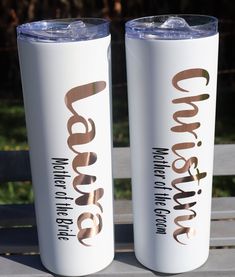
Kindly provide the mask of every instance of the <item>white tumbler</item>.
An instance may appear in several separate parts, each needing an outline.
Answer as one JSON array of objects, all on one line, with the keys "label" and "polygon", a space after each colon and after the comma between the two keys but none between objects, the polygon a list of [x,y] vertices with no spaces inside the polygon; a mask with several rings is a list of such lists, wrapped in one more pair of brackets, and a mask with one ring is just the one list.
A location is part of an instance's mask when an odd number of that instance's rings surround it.
[{"label": "white tumbler", "polygon": [[43,265],[49,270],[56,274],[68,276],[80,276],[99,271],[108,265],[113,259],[114,253],[113,230],[113,209],[111,152],[112,146],[111,125],[110,88],[110,45],[109,22],[102,19],[65,19],[61,20],[42,21],[24,24],[17,28],[18,46],[29,145],[30,149],[30,158],[35,199],[35,204],[40,253]]},{"label": "white tumbler", "polygon": [[195,15],[166,15],[134,19],[126,23],[126,48],[130,129],[130,139],[132,166],[132,184],[133,200],[135,253],[138,260],[147,267],[153,270],[165,273],[178,273],[192,270],[202,265],[208,259],[209,249],[211,201],[213,161],[216,94],[218,43],[217,19],[209,16]]}]

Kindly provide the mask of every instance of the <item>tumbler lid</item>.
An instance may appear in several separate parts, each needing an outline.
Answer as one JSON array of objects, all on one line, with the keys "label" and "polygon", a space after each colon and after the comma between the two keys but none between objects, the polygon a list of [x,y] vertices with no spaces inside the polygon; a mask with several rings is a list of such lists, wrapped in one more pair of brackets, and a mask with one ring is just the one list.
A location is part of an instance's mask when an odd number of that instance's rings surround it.
[{"label": "tumbler lid", "polygon": [[188,39],[193,39],[206,37],[214,35],[218,32],[218,19],[212,16],[200,15],[183,14],[181,15],[164,15],[144,17],[128,21],[125,26],[126,28],[126,33],[127,37],[133,38],[144,39],[179,40]]},{"label": "tumbler lid", "polygon": [[91,40],[100,38],[105,37],[109,35],[109,21],[105,19],[97,18],[84,18],[80,19],[65,19],[45,20],[28,23],[17,26],[17,35],[18,39],[22,39],[27,40],[39,42],[67,42],[78,41]]}]

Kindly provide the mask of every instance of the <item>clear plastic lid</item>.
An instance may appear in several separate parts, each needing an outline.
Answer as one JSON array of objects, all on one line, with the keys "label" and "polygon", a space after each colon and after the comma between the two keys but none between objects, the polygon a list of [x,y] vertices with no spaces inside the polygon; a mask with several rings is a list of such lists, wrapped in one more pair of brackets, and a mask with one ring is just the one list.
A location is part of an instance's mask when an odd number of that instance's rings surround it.
[{"label": "clear plastic lid", "polygon": [[194,15],[186,14],[184,15],[166,15],[152,16],[134,19],[127,22],[125,26],[126,28],[126,33],[127,37],[141,39],[181,40],[186,39],[193,39],[206,37],[214,35],[218,32],[218,22],[217,18],[211,16],[201,15]]},{"label": "clear plastic lid", "polygon": [[39,42],[67,42],[78,41],[91,40],[100,38],[105,37],[109,35],[109,21],[105,19],[93,18],[85,18],[83,19],[68,19],[50,20],[46,20],[34,22],[23,24],[17,27],[17,38],[27,40]]}]

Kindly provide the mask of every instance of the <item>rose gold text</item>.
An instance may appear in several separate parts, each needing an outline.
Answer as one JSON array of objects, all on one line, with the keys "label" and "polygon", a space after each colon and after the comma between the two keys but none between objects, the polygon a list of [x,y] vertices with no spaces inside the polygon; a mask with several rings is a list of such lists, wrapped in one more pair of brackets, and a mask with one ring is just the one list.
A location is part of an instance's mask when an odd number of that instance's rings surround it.
[{"label": "rose gold text", "polygon": [[[77,113],[73,107],[73,103],[92,96],[101,92],[105,89],[106,85],[105,81],[99,81],[75,87],[68,91],[65,97],[65,102],[67,107],[72,114],[67,123],[67,127],[69,135],[67,142],[70,149],[74,152],[75,156],[72,162],[72,167],[76,175],[73,180],[73,188],[79,195],[75,201],[76,205],[81,206],[87,206],[87,211],[80,214],[77,219],[77,224],[78,230],[77,237],[80,243],[86,246],[92,246],[84,241],[97,235],[102,229],[102,218],[103,208],[99,201],[103,196],[105,190],[101,188],[94,189],[93,186],[97,179],[96,175],[89,175],[85,174],[81,170],[97,162],[97,153],[88,151],[80,153],[78,149],[79,145],[88,144],[96,137],[96,128],[94,120],[90,118],[88,120]],[[84,127],[85,132],[76,132],[74,127],[77,123]],[[95,213],[89,208],[92,204],[98,208],[99,212]],[[92,188],[87,192],[88,185]]]},{"label": "rose gold text", "polygon": [[[199,95],[188,96],[175,99],[171,102],[178,105],[183,104],[183,105],[188,104],[188,109],[176,111],[173,116],[176,125],[171,128],[171,131],[179,134],[183,138],[186,133],[190,134],[193,141],[186,141],[172,145],[172,152],[176,157],[172,164],[172,168],[174,172],[181,175],[172,181],[172,187],[178,192],[174,194],[173,198],[176,204],[173,209],[183,211],[185,213],[176,217],[174,221],[177,227],[173,234],[174,239],[181,244],[186,244],[183,235],[185,235],[189,239],[197,233],[194,227],[188,227],[187,221],[194,219],[197,215],[194,207],[198,202],[195,200],[190,200],[194,195],[203,193],[200,188],[192,191],[186,190],[186,184],[190,182],[196,182],[199,187],[200,180],[206,177],[207,173],[200,170],[198,157],[194,156],[187,158],[182,154],[187,150],[191,150],[196,147],[200,147],[203,142],[198,139],[197,130],[201,127],[201,122],[190,122],[187,120],[196,116],[199,112],[199,105],[201,101],[205,101],[209,98],[209,94],[197,94]],[[181,71],[175,75],[172,80],[173,87],[178,91],[188,93],[193,92],[183,88],[179,83],[184,80],[194,78],[204,78],[206,87],[209,83],[209,74],[205,69],[197,68]]]}]

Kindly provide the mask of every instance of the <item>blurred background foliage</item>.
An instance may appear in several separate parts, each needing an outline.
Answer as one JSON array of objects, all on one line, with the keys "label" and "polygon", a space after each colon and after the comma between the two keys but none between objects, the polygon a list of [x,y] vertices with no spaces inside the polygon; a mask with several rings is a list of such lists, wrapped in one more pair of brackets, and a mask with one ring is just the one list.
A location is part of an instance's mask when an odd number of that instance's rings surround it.
[{"label": "blurred background foliage", "polygon": [[[129,19],[142,16],[162,14],[176,14],[187,13],[206,14],[216,16],[219,20],[220,44],[218,74],[218,86],[215,143],[235,143],[235,111],[234,107],[235,97],[235,1],[226,0],[142,0],[18,0],[0,0],[0,150],[15,150],[28,149],[21,85],[16,42],[16,27],[20,24],[37,20],[73,17],[102,17],[110,19],[111,23],[110,29],[112,36],[112,71],[113,121],[114,147],[129,146],[128,115],[124,37],[124,23]],[[19,183],[9,182],[0,184],[0,203],[26,203],[34,201],[31,182]],[[226,177],[214,177],[213,186],[213,196],[235,196],[235,175]],[[130,180],[115,180],[115,198],[131,198]]]}]

